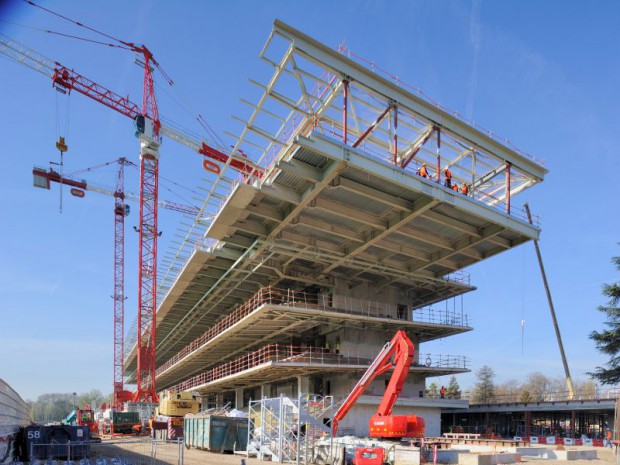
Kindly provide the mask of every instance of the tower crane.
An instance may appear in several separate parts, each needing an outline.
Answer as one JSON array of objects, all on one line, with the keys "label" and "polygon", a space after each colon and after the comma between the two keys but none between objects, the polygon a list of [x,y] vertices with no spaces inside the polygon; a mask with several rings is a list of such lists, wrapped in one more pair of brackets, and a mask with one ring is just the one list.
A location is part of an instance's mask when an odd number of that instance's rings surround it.
[{"label": "tower crane", "polygon": [[[137,342],[137,388],[132,400],[138,402],[157,402],[157,396],[155,387],[156,355],[156,287],[157,283],[158,189],[159,146],[163,135],[189,147],[206,157],[203,166],[220,175],[219,163],[243,173],[246,183],[263,176],[263,170],[248,159],[236,153],[229,155],[174,128],[162,124],[156,102],[152,72],[154,68],[160,68],[151,51],[145,46],[112,38],[123,48],[131,50],[141,56],[144,68],[142,106],[138,105],[56,61],[51,60],[6,36],[0,34],[0,53],[13,61],[26,66],[51,78],[54,88],[63,93],[68,93],[74,90],[130,118],[135,122],[136,134],[140,141],[140,181],[139,246],[139,270]],[[83,25],[63,17],[76,24]]]},{"label": "tower crane", "polygon": [[[47,170],[44,168],[35,166],[32,171],[33,175],[33,186],[49,190],[52,182],[71,187],[71,195],[81,198],[85,195],[84,191],[94,192],[105,195],[116,197],[116,191],[89,183],[85,180],[69,175],[62,175],[55,170],[51,168]],[[158,207],[177,212],[194,216],[200,215],[200,209],[195,206],[182,204],[168,200],[158,199]],[[124,199],[138,202],[140,197],[131,192],[124,191]],[[137,166],[132,162],[124,158],[121,158],[115,161],[124,165]],[[209,217],[204,217],[205,220]]]},{"label": "tower crane", "polygon": [[[113,328],[114,339],[113,352],[113,383],[114,405],[119,406],[123,403],[132,399],[133,393],[124,389],[124,303],[125,299],[124,286],[124,225],[125,217],[129,215],[130,209],[125,200],[139,200],[134,194],[127,193],[124,188],[124,166],[136,166],[133,162],[122,157],[115,161],[118,165],[118,169],[115,190],[111,190],[95,186],[84,180],[79,180],[71,176],[62,175],[51,168],[47,170],[37,167],[33,168],[33,185],[38,188],[49,189],[52,182],[72,187],[70,192],[74,197],[83,198],[86,190],[114,197],[114,277],[113,304],[114,309]],[[159,207],[187,214],[198,215],[199,208],[159,199]]]}]

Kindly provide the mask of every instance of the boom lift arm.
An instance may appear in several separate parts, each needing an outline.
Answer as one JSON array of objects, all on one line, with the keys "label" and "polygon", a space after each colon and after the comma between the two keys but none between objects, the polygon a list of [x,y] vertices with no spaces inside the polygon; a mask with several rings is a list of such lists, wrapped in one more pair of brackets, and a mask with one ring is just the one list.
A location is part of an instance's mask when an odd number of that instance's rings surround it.
[{"label": "boom lift arm", "polygon": [[401,392],[414,357],[414,345],[403,330],[399,330],[390,341],[386,344],[343,403],[334,416],[332,423],[332,436],[336,436],[339,423],[347,414],[374,379],[388,370],[394,368],[392,375],[377,411],[370,421],[370,436],[375,437],[419,437],[424,434],[424,419],[411,415],[392,416],[393,407]]},{"label": "boom lift arm", "polygon": [[[543,263],[538,240],[534,239],[533,241],[545,289],[549,307],[552,318],[558,344],[563,364],[568,391],[569,399],[573,399],[575,395],[573,384],[564,348],[553,302],[545,270]],[[533,225],[532,216],[527,202],[524,206],[529,223]]]}]

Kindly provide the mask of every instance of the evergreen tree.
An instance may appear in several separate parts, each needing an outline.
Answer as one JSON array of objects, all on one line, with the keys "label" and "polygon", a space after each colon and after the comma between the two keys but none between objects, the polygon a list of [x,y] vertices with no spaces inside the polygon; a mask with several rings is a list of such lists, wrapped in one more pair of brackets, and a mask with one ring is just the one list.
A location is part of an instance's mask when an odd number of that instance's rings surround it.
[{"label": "evergreen tree", "polygon": [[471,394],[471,404],[483,404],[491,402],[495,396],[495,387],[494,380],[495,374],[492,368],[486,365],[476,372],[478,380]]},{"label": "evergreen tree", "polygon": [[439,389],[436,383],[432,382],[426,391],[426,396],[430,398],[439,398]]},{"label": "evergreen tree", "polygon": [[458,399],[462,398],[461,397],[461,392],[460,387],[456,379],[456,376],[453,375],[450,379],[449,385],[448,386],[446,390],[445,398]]},{"label": "evergreen tree", "polygon": [[[596,367],[595,371],[588,374],[599,381],[603,384],[613,385],[620,382],[620,283],[603,284],[603,294],[610,299],[607,305],[598,306],[598,310],[606,314],[607,318],[604,324],[607,328],[599,332],[594,330],[589,337],[595,341],[596,347],[599,351],[606,355],[610,356],[610,360],[606,363],[604,367]],[[620,272],[620,257],[614,257],[612,261]]]},{"label": "evergreen tree", "polygon": [[533,401],[532,397],[530,393],[527,389],[524,389],[521,393],[519,398],[519,402],[528,403]]}]

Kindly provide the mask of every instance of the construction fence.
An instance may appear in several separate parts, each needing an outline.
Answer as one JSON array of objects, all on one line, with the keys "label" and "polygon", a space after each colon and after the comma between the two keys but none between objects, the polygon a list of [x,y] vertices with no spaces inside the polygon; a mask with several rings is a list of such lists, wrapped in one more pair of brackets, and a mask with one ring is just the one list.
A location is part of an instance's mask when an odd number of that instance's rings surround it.
[{"label": "construction fence", "polygon": [[42,465],[55,464],[57,460],[64,460],[66,464],[72,463],[82,465],[184,465],[184,448],[182,440],[174,441],[140,440],[120,440],[97,442],[69,442],[63,443],[59,442],[30,444],[28,454],[31,464]]}]

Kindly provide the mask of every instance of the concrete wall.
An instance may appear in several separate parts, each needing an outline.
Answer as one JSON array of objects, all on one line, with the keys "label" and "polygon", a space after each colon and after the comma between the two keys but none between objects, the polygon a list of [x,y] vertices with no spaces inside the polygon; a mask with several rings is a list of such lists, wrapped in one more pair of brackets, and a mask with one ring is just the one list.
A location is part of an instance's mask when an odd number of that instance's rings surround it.
[{"label": "concrete wall", "polygon": [[[338,308],[354,308],[358,311],[367,311],[372,315],[388,316],[394,318],[398,317],[397,310],[398,304],[407,305],[407,299],[400,289],[393,287],[379,287],[367,282],[362,282],[354,284],[347,280],[336,278],[333,290],[332,305]],[[406,318],[411,319],[411,312],[409,308],[406,313]]]}]

